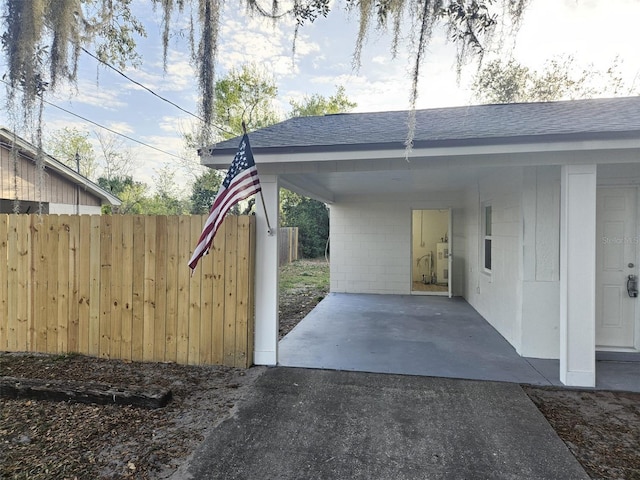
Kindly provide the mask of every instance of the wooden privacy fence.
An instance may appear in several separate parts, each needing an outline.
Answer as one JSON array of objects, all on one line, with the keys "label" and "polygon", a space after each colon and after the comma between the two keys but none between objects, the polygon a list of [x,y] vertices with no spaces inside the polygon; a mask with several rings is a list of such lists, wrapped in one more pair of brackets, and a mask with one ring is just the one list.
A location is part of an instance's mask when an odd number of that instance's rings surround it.
[{"label": "wooden privacy fence", "polygon": [[298,227],[280,227],[278,240],[279,252],[279,265],[282,266],[298,259]]},{"label": "wooden privacy fence", "polygon": [[202,258],[192,278],[187,264],[201,232],[205,216],[146,216],[0,215],[0,292],[0,350],[63,353],[75,352],[99,357],[137,361],[174,362],[185,364],[217,364],[240,367],[251,366],[253,355],[255,218],[247,216],[228,216],[218,231],[210,254]]}]

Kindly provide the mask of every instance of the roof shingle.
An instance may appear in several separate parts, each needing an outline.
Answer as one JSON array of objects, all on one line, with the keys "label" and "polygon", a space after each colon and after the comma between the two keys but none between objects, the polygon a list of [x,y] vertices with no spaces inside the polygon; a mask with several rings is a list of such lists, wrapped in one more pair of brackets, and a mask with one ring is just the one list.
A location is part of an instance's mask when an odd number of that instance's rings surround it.
[{"label": "roof shingle", "polygon": [[[532,103],[485,105],[417,110],[414,143],[416,147],[434,144],[458,144],[514,141],[523,137],[542,140],[563,136],[617,135],[640,131],[640,97]],[[387,148],[402,148],[407,134],[408,111],[388,111],[383,112],[338,114],[322,116],[293,118],[251,133],[251,143],[254,150],[280,151],[285,149],[289,152],[315,150]],[[219,143],[209,151],[214,152],[237,148],[237,138]]]}]

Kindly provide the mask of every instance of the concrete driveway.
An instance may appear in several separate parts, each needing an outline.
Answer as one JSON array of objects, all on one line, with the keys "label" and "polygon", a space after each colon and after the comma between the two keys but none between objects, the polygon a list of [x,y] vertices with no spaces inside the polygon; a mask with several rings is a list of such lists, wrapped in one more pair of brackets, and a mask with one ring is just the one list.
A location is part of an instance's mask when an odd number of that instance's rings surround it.
[{"label": "concrete driveway", "polygon": [[240,404],[235,415],[215,428],[190,460],[174,475],[173,479],[386,479],[589,479],[587,475],[530,400],[516,384],[397,375],[276,367],[265,370],[249,394]]}]

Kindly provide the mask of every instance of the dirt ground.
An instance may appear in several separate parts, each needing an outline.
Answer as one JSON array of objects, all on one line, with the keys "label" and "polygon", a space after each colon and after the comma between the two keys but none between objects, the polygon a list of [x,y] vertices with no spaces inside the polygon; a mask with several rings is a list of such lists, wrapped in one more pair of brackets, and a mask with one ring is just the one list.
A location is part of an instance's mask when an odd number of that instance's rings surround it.
[{"label": "dirt ground", "polygon": [[[247,370],[151,363],[131,363],[80,356],[11,354],[0,352],[0,375],[5,376],[109,383],[115,385],[155,385],[172,389],[173,399],[168,406],[156,410],[114,405],[98,405],[1,398],[0,403],[0,479],[166,479],[186,458],[212,428],[232,414],[237,402],[263,370],[255,367]],[[640,394],[523,387],[528,394],[591,477],[595,479],[640,479]],[[302,262],[287,269],[285,273],[294,280],[281,282],[280,312],[281,316],[281,337],[293,328],[327,293],[327,266],[311,262]]]},{"label": "dirt ground", "polygon": [[84,479],[167,478],[200,442],[208,430],[231,414],[236,402],[258,374],[260,369],[239,370],[222,367],[181,366],[176,364],[138,363],[92,358],[79,355],[43,355],[0,353],[0,371],[3,376],[107,383],[116,386],[138,385],[143,386],[153,385],[172,389],[173,399],[165,408],[149,409],[117,405],[99,405],[52,401],[2,398],[0,409],[0,479]]},{"label": "dirt ground", "polygon": [[523,388],[592,479],[640,479],[640,393],[600,391],[586,391],[555,388],[534,388],[525,386]]}]

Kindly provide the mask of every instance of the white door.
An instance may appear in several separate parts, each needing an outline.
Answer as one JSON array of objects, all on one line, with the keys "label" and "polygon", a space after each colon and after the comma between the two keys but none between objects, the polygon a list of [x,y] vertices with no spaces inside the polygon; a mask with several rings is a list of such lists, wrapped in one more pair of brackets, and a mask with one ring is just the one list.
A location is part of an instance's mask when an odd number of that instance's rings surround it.
[{"label": "white door", "polygon": [[604,348],[635,348],[635,318],[638,298],[631,298],[627,292],[627,279],[630,274],[637,275],[638,235],[636,222],[637,192],[635,188],[602,187],[598,189],[597,200],[596,298],[596,346]]},{"label": "white door", "polygon": [[448,229],[449,233],[448,238],[448,270],[449,274],[448,289],[448,294],[449,298],[452,298],[453,286],[453,262],[452,239],[453,235],[452,224],[452,209],[450,208],[448,212]]}]

